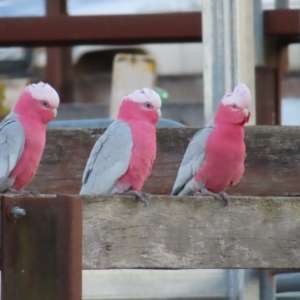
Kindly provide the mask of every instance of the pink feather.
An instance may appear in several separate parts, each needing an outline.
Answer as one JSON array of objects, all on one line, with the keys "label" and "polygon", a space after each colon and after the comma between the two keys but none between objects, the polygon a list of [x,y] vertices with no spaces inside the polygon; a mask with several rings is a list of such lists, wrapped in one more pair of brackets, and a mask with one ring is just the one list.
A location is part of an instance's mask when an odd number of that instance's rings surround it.
[{"label": "pink feather", "polygon": [[[19,115],[18,119],[23,126],[25,137],[25,143],[22,155],[15,167],[9,175],[9,178],[14,178],[15,180],[12,188],[19,190],[25,187],[31,180],[35,174],[39,165],[44,150],[46,139],[46,124],[53,120],[55,116],[54,110],[59,106],[58,94],[47,84],[40,83],[32,86],[44,92],[44,88],[46,88],[47,95],[50,99],[47,99],[48,107],[44,106],[47,104],[41,99],[34,99],[29,89],[27,87],[20,97],[13,109],[14,112]],[[49,101],[51,100],[51,94],[49,95],[49,87],[51,88],[50,93],[52,93],[52,98],[56,101]]]},{"label": "pink feather", "polygon": [[156,154],[156,134],[155,125],[159,119],[159,115],[157,111],[160,107],[160,100],[156,106],[156,101],[150,101],[153,105],[153,109],[146,110],[143,105],[145,102],[134,101],[123,99],[118,116],[118,119],[125,121],[130,127],[133,138],[133,145],[132,154],[129,167],[127,171],[118,181],[117,186],[125,186],[129,189],[140,192],[145,181],[148,177],[150,175]]}]

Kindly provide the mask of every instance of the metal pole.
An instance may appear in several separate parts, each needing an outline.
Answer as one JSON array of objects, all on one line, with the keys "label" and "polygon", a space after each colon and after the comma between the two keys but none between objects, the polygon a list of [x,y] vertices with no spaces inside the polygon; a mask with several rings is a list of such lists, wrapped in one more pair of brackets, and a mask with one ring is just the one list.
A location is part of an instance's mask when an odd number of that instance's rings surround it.
[{"label": "metal pole", "polygon": [[254,26],[254,31],[255,51],[255,65],[258,66],[263,66],[265,65],[264,52],[264,28],[263,17],[262,0],[253,0],[253,6]]},{"label": "metal pole", "polygon": [[231,300],[239,300],[239,298],[241,291],[241,286],[243,279],[243,277],[241,281],[241,275],[243,275],[244,270],[233,269],[229,269],[227,270],[228,288],[228,299]]},{"label": "metal pole", "polygon": [[275,300],[276,298],[276,282],[275,277],[272,273],[271,270],[260,270],[260,299],[263,300]]},{"label": "metal pole", "polygon": [[275,8],[278,9],[285,9],[289,8],[289,0],[276,0],[275,3]]},{"label": "metal pole", "polygon": [[[259,282],[258,271],[253,269],[248,269],[244,270],[244,279],[243,284],[244,282],[242,293],[240,300],[254,300],[259,299],[259,292],[260,283]],[[264,298],[260,298],[262,300],[264,300]]]},{"label": "metal pole", "polygon": [[207,122],[211,120],[216,109],[223,95],[227,92],[231,91],[238,83],[246,83],[252,92],[252,106],[251,108],[252,116],[250,124],[256,124],[255,99],[255,50],[254,37],[253,2],[248,0],[203,0],[202,22],[203,34],[204,60],[204,103],[205,121]]},{"label": "metal pole", "polygon": [[300,273],[298,272],[299,273],[289,274],[280,274],[276,276],[276,291],[277,293],[292,292],[300,292]]}]

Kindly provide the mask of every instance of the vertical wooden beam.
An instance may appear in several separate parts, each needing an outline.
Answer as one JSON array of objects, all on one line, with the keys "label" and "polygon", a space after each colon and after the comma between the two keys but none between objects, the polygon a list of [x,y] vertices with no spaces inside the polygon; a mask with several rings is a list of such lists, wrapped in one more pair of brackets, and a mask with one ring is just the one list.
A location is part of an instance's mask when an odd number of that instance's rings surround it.
[{"label": "vertical wooden beam", "polygon": [[[275,125],[281,125],[281,110],[282,88],[282,80],[283,76],[287,73],[288,69],[288,45],[284,43],[280,42],[277,39],[269,38],[265,40],[265,67],[275,70],[276,74],[274,85],[276,88],[275,95],[273,99],[274,105],[276,109],[274,112],[275,116]],[[273,125],[268,123],[267,125]],[[263,82],[260,83],[263,85]]]},{"label": "vertical wooden beam", "polygon": [[[258,85],[257,88],[257,97],[259,102],[257,108],[257,125],[281,125],[281,112],[282,90],[282,79],[288,70],[288,44],[279,41],[275,38],[264,38],[264,66],[257,69],[257,76],[256,81]],[[289,8],[289,0],[275,0],[275,9]]]},{"label": "vertical wooden beam", "polygon": [[257,101],[256,105],[256,109],[257,125],[280,125],[280,114],[281,108],[279,95],[278,90],[278,69],[273,67],[263,66],[257,66],[256,69],[256,97]]},{"label": "vertical wooden beam", "polygon": [[[73,74],[72,59],[72,48],[68,47],[47,47],[47,58],[46,77],[46,81],[54,87],[58,92],[61,98],[61,102],[68,103],[73,102],[73,91],[72,78]],[[47,15],[51,16],[60,15],[67,15],[67,0],[46,0],[46,7]]]},{"label": "vertical wooden beam", "polygon": [[22,196],[8,197],[3,196],[1,203],[1,241],[2,275],[1,300],[31,300],[35,299],[52,300],[82,300],[82,201],[77,198],[68,196],[40,197],[26,197]]},{"label": "vertical wooden beam", "polygon": [[[287,73],[288,69],[288,44],[276,43],[277,44],[275,48],[276,53],[275,54],[277,73],[277,90],[276,97],[278,105],[278,125],[282,124],[281,123],[281,114],[282,92],[282,80],[283,76]],[[275,8],[278,9],[285,9],[289,8],[289,0],[276,0],[275,4]]]},{"label": "vertical wooden beam", "polygon": [[46,7],[47,15],[63,14],[67,14],[67,0],[46,0]]},{"label": "vertical wooden beam", "polygon": [[219,1],[203,0],[202,22],[203,34],[204,58],[204,100],[205,120],[210,121],[222,97],[226,92],[231,91],[238,83],[244,83],[248,85],[251,91],[253,101],[251,109],[252,115],[250,124],[255,124],[256,120],[255,101],[255,60],[254,62],[255,53],[253,15],[253,5],[252,1],[246,0],[227,0]]}]

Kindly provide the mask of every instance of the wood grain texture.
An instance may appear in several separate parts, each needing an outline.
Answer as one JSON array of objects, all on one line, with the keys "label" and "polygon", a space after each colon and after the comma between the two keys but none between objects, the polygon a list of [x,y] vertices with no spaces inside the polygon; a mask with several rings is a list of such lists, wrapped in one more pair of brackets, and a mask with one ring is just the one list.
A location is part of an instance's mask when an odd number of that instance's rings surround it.
[{"label": "wood grain texture", "polygon": [[[300,127],[288,126],[248,126],[246,130],[246,145],[247,149],[246,168],[244,176],[238,185],[229,189],[228,193],[232,195],[277,196],[300,195]],[[81,180],[84,169],[91,150],[94,144],[104,129],[52,129],[47,132],[47,143],[41,164],[36,175],[28,189],[33,189],[48,194],[54,193],[77,194],[81,187]],[[183,128],[161,128],[157,130],[158,150],[152,173],[144,186],[144,190],[153,194],[165,195],[170,193],[177,174],[178,169],[189,141],[199,128],[187,127]]]},{"label": "wood grain texture", "polygon": [[84,269],[137,268],[165,268],[169,269],[190,268],[300,268],[300,198],[293,197],[277,198],[267,197],[263,198],[255,197],[231,197],[229,207],[226,211],[221,203],[211,198],[154,196],[149,199],[147,207],[129,196],[84,197],[83,226],[83,265]]}]

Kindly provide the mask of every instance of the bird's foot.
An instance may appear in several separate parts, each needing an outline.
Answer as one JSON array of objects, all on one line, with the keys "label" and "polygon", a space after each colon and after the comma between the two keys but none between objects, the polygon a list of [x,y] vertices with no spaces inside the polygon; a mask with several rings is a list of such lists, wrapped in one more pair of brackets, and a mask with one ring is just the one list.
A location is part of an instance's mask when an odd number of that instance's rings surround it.
[{"label": "bird's foot", "polygon": [[222,202],[227,209],[228,206],[229,198],[227,194],[224,192],[218,193],[220,194],[211,192],[206,189],[202,189],[201,192],[202,196],[203,195],[211,196],[218,200],[222,201]]},{"label": "bird's foot", "polygon": [[229,195],[228,197],[227,193],[223,192],[220,192],[219,195],[222,199],[224,203],[225,207],[228,207],[229,203]]},{"label": "bird's foot", "polygon": [[10,188],[4,191],[5,194],[22,195],[40,195],[40,192],[36,191],[19,190],[13,189],[14,188]]},{"label": "bird's foot", "polygon": [[132,195],[136,197],[139,200],[146,206],[147,206],[146,198],[151,194],[143,192],[140,193],[134,190],[129,190],[123,193],[127,195]]},{"label": "bird's foot", "polygon": [[142,192],[140,193],[144,196],[142,197],[150,198],[148,197],[152,196],[152,194],[147,192]]},{"label": "bird's foot", "polygon": [[200,194],[202,193],[198,191],[193,193],[192,192],[192,196],[201,196],[204,194]]}]

